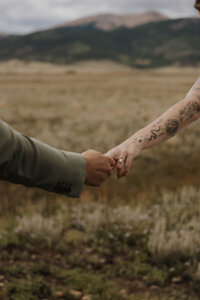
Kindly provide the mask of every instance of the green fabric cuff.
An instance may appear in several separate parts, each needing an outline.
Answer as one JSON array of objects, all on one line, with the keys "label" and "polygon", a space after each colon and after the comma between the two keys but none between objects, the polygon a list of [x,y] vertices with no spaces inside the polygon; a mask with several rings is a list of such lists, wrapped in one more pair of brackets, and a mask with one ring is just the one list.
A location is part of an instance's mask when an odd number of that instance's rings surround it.
[{"label": "green fabric cuff", "polygon": [[67,182],[71,182],[71,188],[69,192],[68,191],[67,196],[72,197],[80,197],[83,187],[86,176],[86,161],[82,155],[75,153],[62,151],[62,152],[66,158],[66,163],[67,161],[66,168],[66,180]]}]

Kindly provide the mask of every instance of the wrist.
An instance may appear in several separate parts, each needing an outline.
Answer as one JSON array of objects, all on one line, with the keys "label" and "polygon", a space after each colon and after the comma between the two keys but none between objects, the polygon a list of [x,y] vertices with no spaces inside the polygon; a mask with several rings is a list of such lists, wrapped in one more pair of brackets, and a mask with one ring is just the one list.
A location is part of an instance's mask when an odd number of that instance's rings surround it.
[{"label": "wrist", "polygon": [[144,145],[143,138],[142,138],[139,136],[134,135],[123,143],[126,149],[132,154],[134,154],[134,157],[137,157],[143,149]]},{"label": "wrist", "polygon": [[140,131],[138,132],[132,136],[132,143],[135,144],[140,151],[140,153],[143,149],[144,151],[145,145],[145,138],[143,137],[143,133],[142,135]]}]

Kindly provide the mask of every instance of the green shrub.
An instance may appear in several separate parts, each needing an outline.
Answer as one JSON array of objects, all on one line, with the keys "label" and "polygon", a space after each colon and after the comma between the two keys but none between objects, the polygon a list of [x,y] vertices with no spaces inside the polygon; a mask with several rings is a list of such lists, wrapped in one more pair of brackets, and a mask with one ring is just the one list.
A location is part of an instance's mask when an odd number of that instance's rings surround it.
[{"label": "green shrub", "polygon": [[51,275],[51,267],[48,263],[42,262],[38,262],[34,264],[30,269],[30,271],[34,274],[46,276]]},{"label": "green shrub", "polygon": [[88,293],[93,295],[93,299],[98,300],[103,299],[105,300],[118,299],[117,296],[118,289],[116,284],[112,281],[102,275],[95,274],[92,272],[86,272],[79,268],[72,270],[70,270],[65,272],[65,277],[64,281],[69,288],[82,291],[84,293]]},{"label": "green shrub", "polygon": [[22,279],[9,283],[8,284],[6,288],[7,296],[8,296],[10,300],[29,300],[42,299],[51,296],[51,290],[49,286],[41,277],[36,277],[38,278],[35,278],[31,281],[22,280]]}]

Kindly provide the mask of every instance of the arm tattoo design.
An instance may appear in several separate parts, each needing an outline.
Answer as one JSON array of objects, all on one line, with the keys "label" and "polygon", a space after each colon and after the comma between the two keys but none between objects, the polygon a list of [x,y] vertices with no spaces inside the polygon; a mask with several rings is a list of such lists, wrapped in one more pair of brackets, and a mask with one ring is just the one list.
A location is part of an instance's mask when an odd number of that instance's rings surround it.
[{"label": "arm tattoo design", "polygon": [[133,144],[137,144],[138,142],[141,143],[142,143],[143,139],[143,137],[141,136],[138,137],[133,139],[135,140],[132,141]]},{"label": "arm tattoo design", "polygon": [[178,130],[180,126],[179,122],[177,120],[173,119],[169,119],[166,123],[165,125],[166,129],[166,132],[168,136],[174,136]]},{"label": "arm tattoo design", "polygon": [[153,140],[153,139],[157,139],[157,137],[159,137],[164,134],[164,131],[162,131],[162,127],[161,126],[157,129],[152,129],[151,132],[151,136],[149,138],[147,137],[144,139],[148,142],[149,142]]},{"label": "arm tattoo design", "polygon": [[[180,122],[187,121],[190,119],[192,119],[195,114],[200,112],[200,103],[199,105],[196,101],[192,101],[188,103],[187,104],[184,108],[180,110],[179,114],[179,118]],[[200,97],[199,98],[200,100]]]}]

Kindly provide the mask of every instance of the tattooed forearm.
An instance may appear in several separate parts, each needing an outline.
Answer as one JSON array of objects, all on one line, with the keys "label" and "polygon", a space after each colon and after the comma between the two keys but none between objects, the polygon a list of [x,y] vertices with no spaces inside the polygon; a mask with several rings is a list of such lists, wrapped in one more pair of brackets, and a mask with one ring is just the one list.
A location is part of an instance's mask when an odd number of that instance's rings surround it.
[{"label": "tattooed forearm", "polygon": [[128,150],[131,147],[133,147],[134,151],[139,151],[150,148],[167,140],[183,130],[187,126],[200,117],[200,76],[199,78],[186,97],[173,106],[169,109],[156,120],[139,131],[130,138],[126,144],[125,148]]},{"label": "tattooed forearm", "polygon": [[168,119],[165,125],[166,129],[166,132],[169,137],[170,136],[174,136],[178,130],[180,126],[179,122],[177,120],[173,119],[169,119],[169,121]]}]

